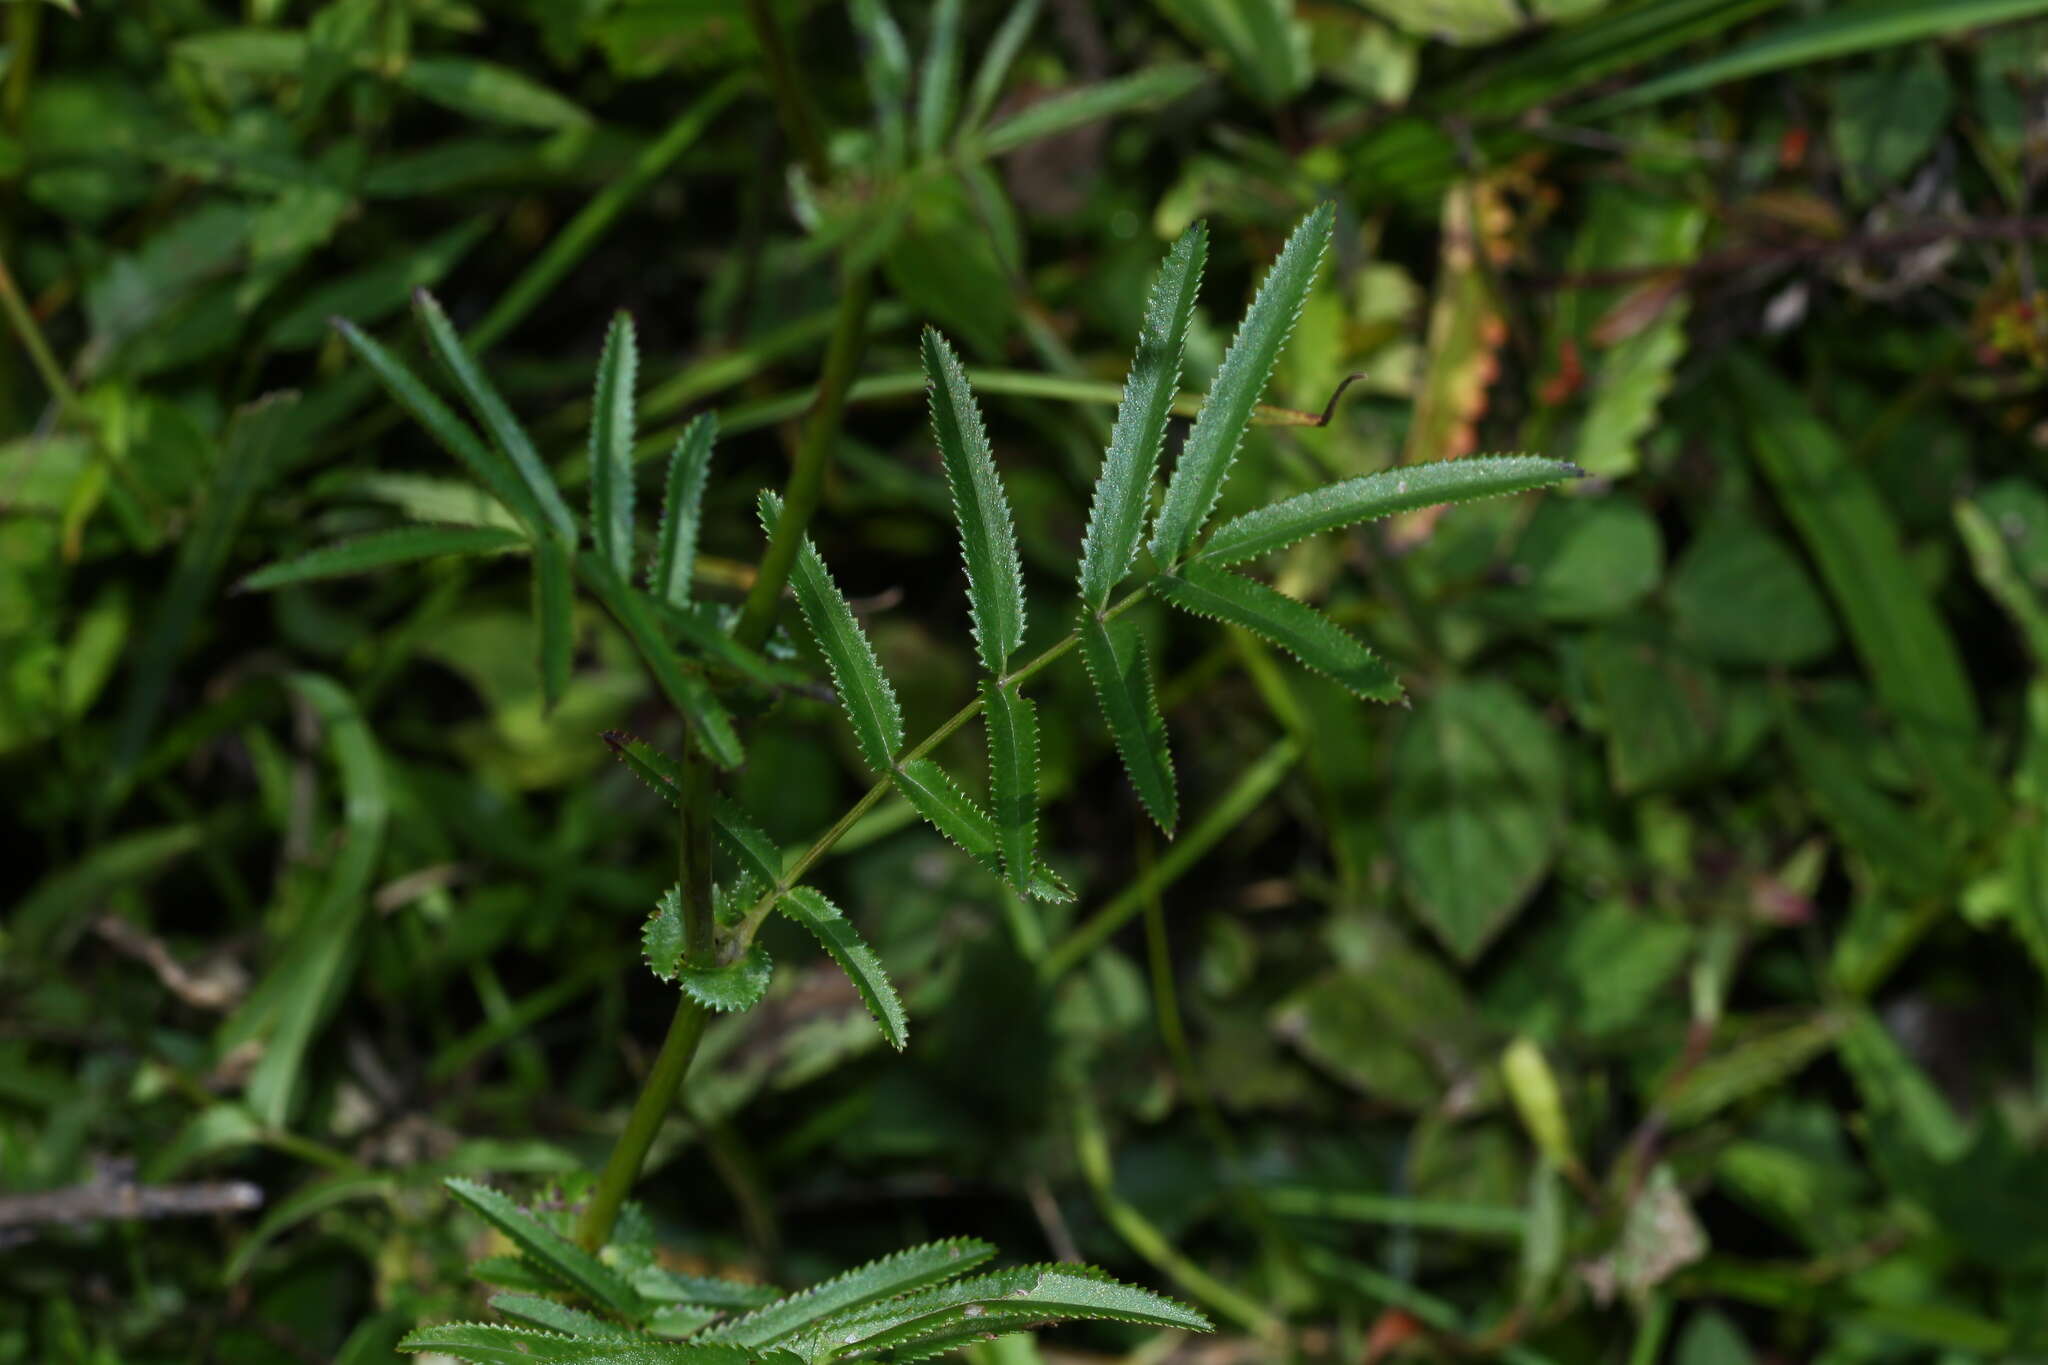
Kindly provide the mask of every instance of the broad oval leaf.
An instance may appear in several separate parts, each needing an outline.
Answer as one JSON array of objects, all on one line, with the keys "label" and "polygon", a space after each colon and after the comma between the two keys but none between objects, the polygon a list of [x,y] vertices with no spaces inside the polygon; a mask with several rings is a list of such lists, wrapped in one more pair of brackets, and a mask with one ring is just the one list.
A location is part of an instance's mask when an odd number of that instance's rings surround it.
[{"label": "broad oval leaf", "polygon": [[1082,600],[1093,612],[1103,609],[1116,585],[1128,575],[1136,558],[1169,416],[1178,393],[1185,340],[1195,307],[1206,256],[1207,226],[1198,220],[1173,244],[1152,285],[1139,337],[1093,497],[1078,576]]},{"label": "broad oval leaf", "polygon": [[1178,810],[1176,785],[1165,725],[1158,706],[1148,659],[1136,631],[1127,625],[1107,624],[1092,613],[1086,613],[1079,632],[1083,661],[1122,762],[1136,792],[1148,813],[1170,838],[1177,823]]},{"label": "broad oval leaf", "polygon": [[772,961],[764,946],[756,943],[743,956],[732,962],[709,967],[678,966],[675,979],[684,992],[706,1008],[720,1012],[740,1012],[752,1008],[765,994],[772,978]]},{"label": "broad oval leaf", "polygon": [[413,57],[397,73],[397,81],[412,92],[461,113],[492,122],[520,126],[553,129],[572,128],[592,123],[591,115],[576,104],[509,67],[466,57]]},{"label": "broad oval leaf", "polygon": [[652,973],[662,981],[675,982],[684,949],[684,937],[679,888],[672,886],[658,901],[654,912],[642,926],[643,961]]},{"label": "broad oval leaf", "polygon": [[1365,700],[1395,701],[1403,691],[1391,671],[1367,646],[1313,608],[1252,579],[1196,561],[1156,580],[1158,594],[1176,608],[1248,629],[1289,652],[1304,665],[1325,674]]},{"label": "broad oval leaf", "polygon": [[1394,745],[1387,829],[1417,917],[1461,960],[1474,959],[1524,906],[1550,867],[1564,822],[1565,779],[1557,742],[1542,717],[1510,687],[1490,679],[1447,683],[1422,702]]},{"label": "broad oval leaf", "polygon": [[[804,538],[789,580],[803,616],[830,669],[842,708],[846,711],[864,759],[877,771],[889,771],[903,742],[903,723],[894,690],[879,664],[866,635],[808,536]],[[762,521],[770,535],[782,512],[781,498],[766,490],[761,497]]]},{"label": "broad oval leaf", "polygon": [[1010,512],[977,403],[964,370],[950,346],[935,329],[925,328],[921,340],[931,427],[938,444],[959,527],[967,577],[971,620],[980,656],[989,672],[1001,677],[1011,656],[1022,644],[1025,621],[1021,568]]},{"label": "broad oval leaf", "polygon": [[1150,549],[1162,567],[1172,567],[1188,554],[1220,495],[1228,470],[1279,354],[1296,321],[1334,226],[1334,206],[1326,202],[1311,212],[1294,231],[1261,284],[1226,354],[1177,462],[1155,525]]},{"label": "broad oval leaf", "polygon": [[500,527],[409,525],[367,534],[327,545],[253,572],[236,584],[238,591],[266,591],[290,585],[365,573],[388,567],[449,555],[496,553],[522,548],[527,544],[525,536]]},{"label": "broad oval leaf", "polygon": [[1552,485],[1583,474],[1575,465],[1531,455],[1476,456],[1385,470],[1306,492],[1242,515],[1221,526],[1193,558],[1220,565],[1235,564],[1284,547],[1321,532],[1421,508],[1521,492]]}]

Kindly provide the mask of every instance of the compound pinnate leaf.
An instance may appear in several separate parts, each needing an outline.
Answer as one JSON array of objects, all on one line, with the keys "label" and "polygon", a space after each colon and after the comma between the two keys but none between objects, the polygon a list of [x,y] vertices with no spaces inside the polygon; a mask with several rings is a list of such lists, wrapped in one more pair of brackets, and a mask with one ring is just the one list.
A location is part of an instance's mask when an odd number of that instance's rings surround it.
[{"label": "compound pinnate leaf", "polygon": [[717,415],[708,412],[693,419],[680,434],[671,455],[654,562],[648,588],[657,599],[684,608],[691,602],[702,502],[717,432]]},{"label": "compound pinnate leaf", "polygon": [[558,1233],[494,1188],[453,1176],[443,1182],[449,1191],[511,1240],[525,1256],[557,1280],[616,1312],[630,1316],[642,1308],[641,1300],[625,1279],[590,1253]]},{"label": "compound pinnate leaf", "polygon": [[496,553],[522,548],[527,544],[526,538],[505,528],[419,525],[408,525],[371,533],[327,545],[251,573],[236,585],[238,591],[265,591],[296,584],[365,573],[392,566],[449,555]]},{"label": "compound pinnate leaf", "polygon": [[[841,705],[847,714],[864,759],[877,771],[888,771],[903,740],[903,723],[894,690],[876,659],[871,644],[808,536],[804,538],[790,580],[802,614],[830,668]],[[761,501],[762,522],[770,534],[781,515],[781,498],[764,490]]]},{"label": "compound pinnate leaf", "polygon": [[700,673],[688,669],[661,628],[655,606],[602,558],[588,553],[578,553],[575,563],[580,573],[625,632],[663,692],[691,725],[693,737],[703,752],[722,767],[733,768],[743,761],[744,753],[729,714]]},{"label": "compound pinnate leaf", "polygon": [[409,1334],[396,1345],[403,1352],[432,1352],[477,1365],[759,1365],[771,1359],[728,1344],[666,1342],[643,1336],[614,1335],[602,1337],[578,1336],[495,1324],[451,1323],[421,1328]]},{"label": "compound pinnate leaf", "polygon": [[1090,1267],[1063,1264],[1025,1266],[928,1288],[825,1318],[787,1344],[808,1359],[850,1359],[915,1346],[969,1330],[975,1334],[1058,1320],[1108,1320],[1193,1331],[1209,1330],[1207,1318],[1180,1303],[1114,1280]]},{"label": "compound pinnate leaf", "polygon": [[1014,886],[1027,887],[1035,859],[1038,795],[1038,732],[1035,705],[1014,685],[1005,685],[988,678],[982,685],[983,711],[989,742],[993,814],[997,828],[999,848],[1006,876]]},{"label": "compound pinnate leaf", "polygon": [[814,889],[798,886],[777,900],[777,908],[810,931],[852,982],[888,1043],[900,1052],[907,1044],[907,1017],[899,995],[875,953],[836,905]]},{"label": "compound pinnate leaf", "polygon": [[750,872],[772,887],[781,881],[782,853],[778,846],[737,804],[719,794],[713,801],[714,830],[719,839]]},{"label": "compound pinnate leaf", "polygon": [[1234,518],[1220,527],[1193,558],[1218,565],[1229,565],[1260,556],[1325,531],[1421,508],[1533,490],[1579,476],[1581,471],[1571,464],[1530,455],[1477,456],[1386,470],[1309,491]]},{"label": "compound pinnate leaf", "polygon": [[1260,286],[1227,352],[1179,457],[1154,526],[1150,550],[1162,566],[1173,566],[1188,554],[1215,505],[1241,440],[1285,341],[1295,323],[1333,229],[1335,208],[1326,202],[1311,212],[1294,231]]},{"label": "compound pinnate leaf", "polygon": [[1094,494],[1083,546],[1079,583],[1082,600],[1091,610],[1100,611],[1135,561],[1171,409],[1178,393],[1185,340],[1195,307],[1206,256],[1206,225],[1197,221],[1175,242],[1152,285],[1140,334]]},{"label": "compound pinnate leaf", "polygon": [[824,1319],[955,1278],[989,1260],[996,1252],[992,1245],[973,1238],[956,1238],[912,1247],[868,1263],[786,1297],[733,1322],[706,1332],[707,1341],[728,1341],[751,1347],[771,1346],[787,1340]]},{"label": "compound pinnate leaf", "polygon": [[1132,628],[1108,624],[1089,613],[1080,628],[1080,644],[1083,660],[1124,767],[1143,806],[1169,837],[1177,824],[1178,809],[1176,785],[1165,725],[1159,709],[1144,645]]},{"label": "compound pinnate leaf", "polygon": [[766,993],[772,976],[772,962],[765,948],[757,943],[740,958],[732,962],[710,967],[677,966],[675,979],[685,993],[705,1007],[718,1012],[741,1012],[757,1004]]},{"label": "compound pinnate leaf", "polygon": [[1179,609],[1248,629],[1289,652],[1303,664],[1333,679],[1364,700],[1398,701],[1403,691],[1390,670],[1369,648],[1313,608],[1252,579],[1196,561],[1156,580],[1160,597]]},{"label": "compound pinnate leaf", "polygon": [[967,576],[971,620],[980,655],[989,672],[1001,677],[1011,656],[1021,645],[1024,632],[1024,604],[1020,563],[1011,515],[974,394],[957,356],[936,330],[927,327],[921,338],[931,426],[940,451],[959,527]]},{"label": "compound pinnate leaf", "polygon": [[[1002,872],[1000,846],[996,822],[931,758],[918,758],[905,761],[890,772],[893,784],[918,813],[946,838],[999,876]],[[1041,857],[1034,861],[1032,875],[1023,892],[1034,899],[1062,903],[1073,898],[1060,879],[1049,870]]]},{"label": "compound pinnate leaf", "polygon": [[500,1293],[491,1296],[490,1305],[507,1316],[516,1318],[542,1329],[572,1336],[605,1338],[617,1336],[617,1325],[549,1298],[532,1294]]},{"label": "compound pinnate leaf", "polygon": [[572,545],[577,537],[574,519],[532,441],[462,341],[437,301],[423,289],[414,294],[415,311],[432,352],[501,453],[511,461],[542,519],[557,537]]},{"label": "compound pinnate leaf", "polygon": [[632,318],[622,311],[616,314],[608,332],[597,373],[589,440],[590,484],[590,523],[596,550],[622,578],[630,576],[634,526],[634,472],[635,392],[639,352]]}]

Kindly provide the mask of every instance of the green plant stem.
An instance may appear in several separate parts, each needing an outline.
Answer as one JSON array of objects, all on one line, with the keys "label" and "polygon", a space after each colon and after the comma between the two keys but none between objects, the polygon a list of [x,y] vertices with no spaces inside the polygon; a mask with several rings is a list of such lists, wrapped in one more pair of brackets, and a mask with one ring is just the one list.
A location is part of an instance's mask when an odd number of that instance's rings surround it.
[{"label": "green plant stem", "polygon": [[[707,1010],[687,995],[680,995],[667,1034],[622,1132],[600,1175],[598,1185],[578,1224],[578,1239],[592,1251],[608,1242],[621,1208],[637,1178],[659,1129],[675,1102],[707,1025]],[[683,799],[679,819],[679,877],[685,961],[698,966],[709,965],[714,947],[711,878],[711,774],[706,760],[687,745],[680,760],[683,771]]]},{"label": "green plant stem", "polygon": [[67,418],[96,431],[97,425],[83,406],[79,395],[64,373],[33,314],[20,292],[4,258],[0,256],[0,308],[6,312],[9,323],[51,395]]},{"label": "green plant stem", "polygon": [[854,268],[845,273],[815,404],[800,438],[792,471],[783,495],[784,508],[734,630],[735,639],[746,648],[759,650],[771,634],[786,584],[809,524],[821,500],[825,477],[838,439],[852,380],[865,352],[872,276],[868,268]]},{"label": "green plant stem", "polygon": [[[813,866],[894,788],[891,776],[886,775],[876,780],[860,799],[808,847],[749,911],[734,935],[734,953],[744,953],[777,899],[798,884]],[[979,695],[896,760],[897,767],[925,756],[983,710]],[[998,681],[1020,686],[1077,647],[1080,637],[1078,629]],[[1150,594],[1149,586],[1140,586],[1102,613],[1101,620],[1111,621]]]},{"label": "green plant stem", "polygon": [[1140,882],[1147,888],[1143,903],[1148,965],[1152,981],[1155,1017],[1161,1038],[1196,1110],[1198,1120],[1224,1164],[1231,1199],[1248,1227],[1260,1238],[1270,1262],[1296,1279],[1300,1273],[1291,1240],[1250,1186],[1242,1153],[1195,1059],[1178,1002],[1159,882],[1148,877],[1155,864],[1150,827],[1140,830]]},{"label": "green plant stem", "polygon": [[1076,1150],[1082,1174],[1103,1217],[1134,1251],[1178,1283],[1182,1290],[1250,1332],[1275,1344],[1285,1337],[1285,1324],[1274,1314],[1205,1271],[1180,1252],[1162,1232],[1138,1210],[1115,1193],[1108,1144],[1090,1103],[1078,1096],[1072,1104]]},{"label": "green plant stem", "polygon": [[1041,964],[1041,980],[1045,985],[1057,980],[1143,908],[1147,897],[1178,879],[1220,839],[1239,824],[1278,785],[1300,756],[1300,745],[1291,738],[1283,738],[1262,755],[1198,821],[1177,839],[1166,855],[1052,950]]},{"label": "green plant stem", "polygon": [[698,140],[713,119],[752,83],[746,74],[733,74],[721,80],[684,110],[665,130],[639,152],[628,171],[597,194],[562,227],[469,334],[469,345],[480,354],[511,330],[584,257],[628,205],[640,196],[680,155]]},{"label": "green plant stem", "polygon": [[830,167],[823,142],[771,0],[747,0],[748,20],[764,56],[766,69],[782,127],[813,184],[822,186],[830,177]]}]

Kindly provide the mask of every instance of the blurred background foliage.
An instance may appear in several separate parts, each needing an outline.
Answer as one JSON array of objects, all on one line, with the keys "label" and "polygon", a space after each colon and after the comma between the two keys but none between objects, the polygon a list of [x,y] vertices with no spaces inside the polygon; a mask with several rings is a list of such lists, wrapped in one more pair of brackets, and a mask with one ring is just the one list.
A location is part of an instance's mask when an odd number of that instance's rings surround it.
[{"label": "blurred background foliage", "polygon": [[[1202,1304],[1227,1330],[1201,1342],[1084,1330],[976,1349],[984,1360],[1858,1362],[2048,1360],[2048,683],[2048,495],[2043,495],[2048,2],[2017,0],[1168,0],[1139,4],[776,0],[816,143],[790,146],[742,0],[88,0],[0,5],[0,292],[17,344],[0,363],[0,945],[0,1361],[379,1361],[409,1324],[475,1312],[460,1266],[485,1240],[438,1188],[450,1172],[536,1189],[601,1159],[670,1008],[638,964],[637,926],[672,874],[668,820],[596,740],[610,726],[673,742],[678,727],[607,620],[581,616],[567,692],[544,712],[521,570],[475,561],[259,595],[233,591],[248,569],[359,529],[498,519],[348,361],[324,321],[341,314],[402,347],[408,291],[432,285],[573,485],[602,328],[618,306],[639,319],[647,449],[711,408],[725,431],[703,550],[705,592],[737,599],[759,553],[753,491],[781,483],[848,270],[875,272],[867,348],[814,533],[865,616],[918,735],[965,700],[974,678],[942,481],[919,403],[916,326],[945,327],[973,369],[1018,517],[1029,589],[1057,616],[1144,290],[1166,240],[1204,215],[1215,239],[1186,387],[1204,389],[1256,268],[1310,205],[1338,204],[1337,245],[1267,398],[1309,412],[1359,374],[1327,428],[1257,428],[1224,510],[1399,463],[1511,448],[1574,459],[1598,477],[1569,492],[1407,518],[1283,555],[1275,581],[1353,625],[1398,664],[1413,705],[1366,711],[1245,635],[1217,638],[1142,607],[1188,805],[1178,839],[1160,840],[1129,793],[1078,668],[1044,686],[1045,844],[1080,904],[1027,907],[888,801],[841,842],[821,875],[904,985],[921,1033],[905,1058],[885,1054],[844,979],[795,937],[763,1011],[713,1033],[641,1194],[677,1265],[799,1282],[915,1238],[970,1231],[1042,1257],[1082,1255]],[[861,791],[861,766],[827,703],[795,696],[753,732],[734,794],[782,840],[807,842]],[[89,1211],[170,1190],[210,1210],[148,1220]],[[1125,929],[1069,952],[1066,931],[1104,909]]]}]

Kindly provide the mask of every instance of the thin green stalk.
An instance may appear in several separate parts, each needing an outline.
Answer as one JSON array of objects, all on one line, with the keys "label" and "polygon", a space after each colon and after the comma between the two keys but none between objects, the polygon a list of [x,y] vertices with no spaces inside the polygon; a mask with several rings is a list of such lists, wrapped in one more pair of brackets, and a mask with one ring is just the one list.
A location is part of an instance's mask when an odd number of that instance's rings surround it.
[{"label": "thin green stalk", "polygon": [[771,0],[748,0],[747,10],[750,25],[763,52],[766,68],[781,124],[813,184],[822,186],[831,176],[823,142]]},{"label": "thin green stalk", "polygon": [[[578,1239],[593,1251],[609,1240],[621,1208],[637,1178],[658,1131],[673,1105],[707,1026],[707,1010],[687,995],[681,995],[659,1054],[642,1087],[627,1122],[600,1175],[598,1185],[578,1224]],[[685,961],[698,966],[709,965],[714,947],[711,883],[711,783],[708,762],[687,745],[680,760],[683,770],[682,808],[679,817],[679,876]]]},{"label": "thin green stalk", "polygon": [[521,321],[590,250],[623,210],[652,184],[682,152],[695,143],[714,117],[750,85],[750,77],[740,72],[724,78],[694,102],[654,140],[641,150],[630,169],[591,199],[553,238],[471,332],[467,342],[480,355]]},{"label": "thin green stalk", "polygon": [[[890,777],[885,775],[872,784],[862,797],[800,855],[775,886],[770,888],[750,909],[734,936],[734,953],[744,952],[778,898],[799,883],[812,867],[894,788]],[[980,713],[983,705],[979,695],[896,760],[899,766],[925,756]],[[999,681],[1021,685],[1078,647],[1080,632],[1074,631]],[[1134,590],[1101,614],[1104,621],[1115,619],[1150,593],[1149,585]]]},{"label": "thin green stalk", "polygon": [[1134,1251],[1176,1282],[1183,1291],[1252,1333],[1273,1343],[1285,1338],[1285,1325],[1277,1316],[1213,1276],[1182,1254],[1155,1224],[1115,1192],[1107,1142],[1088,1100],[1077,1097],[1072,1104],[1076,1150],[1082,1174],[1104,1219]]},{"label": "thin green stalk", "polygon": [[83,406],[78,393],[69,382],[7,267],[4,256],[0,256],[0,308],[4,308],[10,325],[55,401],[66,416],[95,431],[97,426]]},{"label": "thin green stalk", "polygon": [[845,273],[815,406],[803,430],[783,499],[784,509],[746,599],[733,635],[745,648],[760,649],[772,631],[786,584],[810,521],[820,502],[826,473],[839,436],[849,391],[865,350],[872,274],[863,267]]},{"label": "thin green stalk", "polygon": [[1048,954],[1041,965],[1041,981],[1048,985],[1066,973],[1143,908],[1147,896],[1174,882],[1262,802],[1286,775],[1300,756],[1300,746],[1291,738],[1283,738],[1240,775],[1231,788],[1188,831],[1180,836],[1164,858],[1110,901]]},{"label": "thin green stalk", "polygon": [[1261,1241],[1270,1263],[1285,1271],[1299,1274],[1291,1241],[1250,1186],[1239,1147],[1197,1065],[1178,1002],[1159,884],[1150,878],[1155,862],[1149,828],[1140,831],[1139,882],[1147,888],[1143,903],[1148,965],[1152,981],[1155,1015],[1161,1038],[1196,1110],[1200,1124],[1221,1158],[1228,1178],[1230,1196],[1241,1217]]}]

